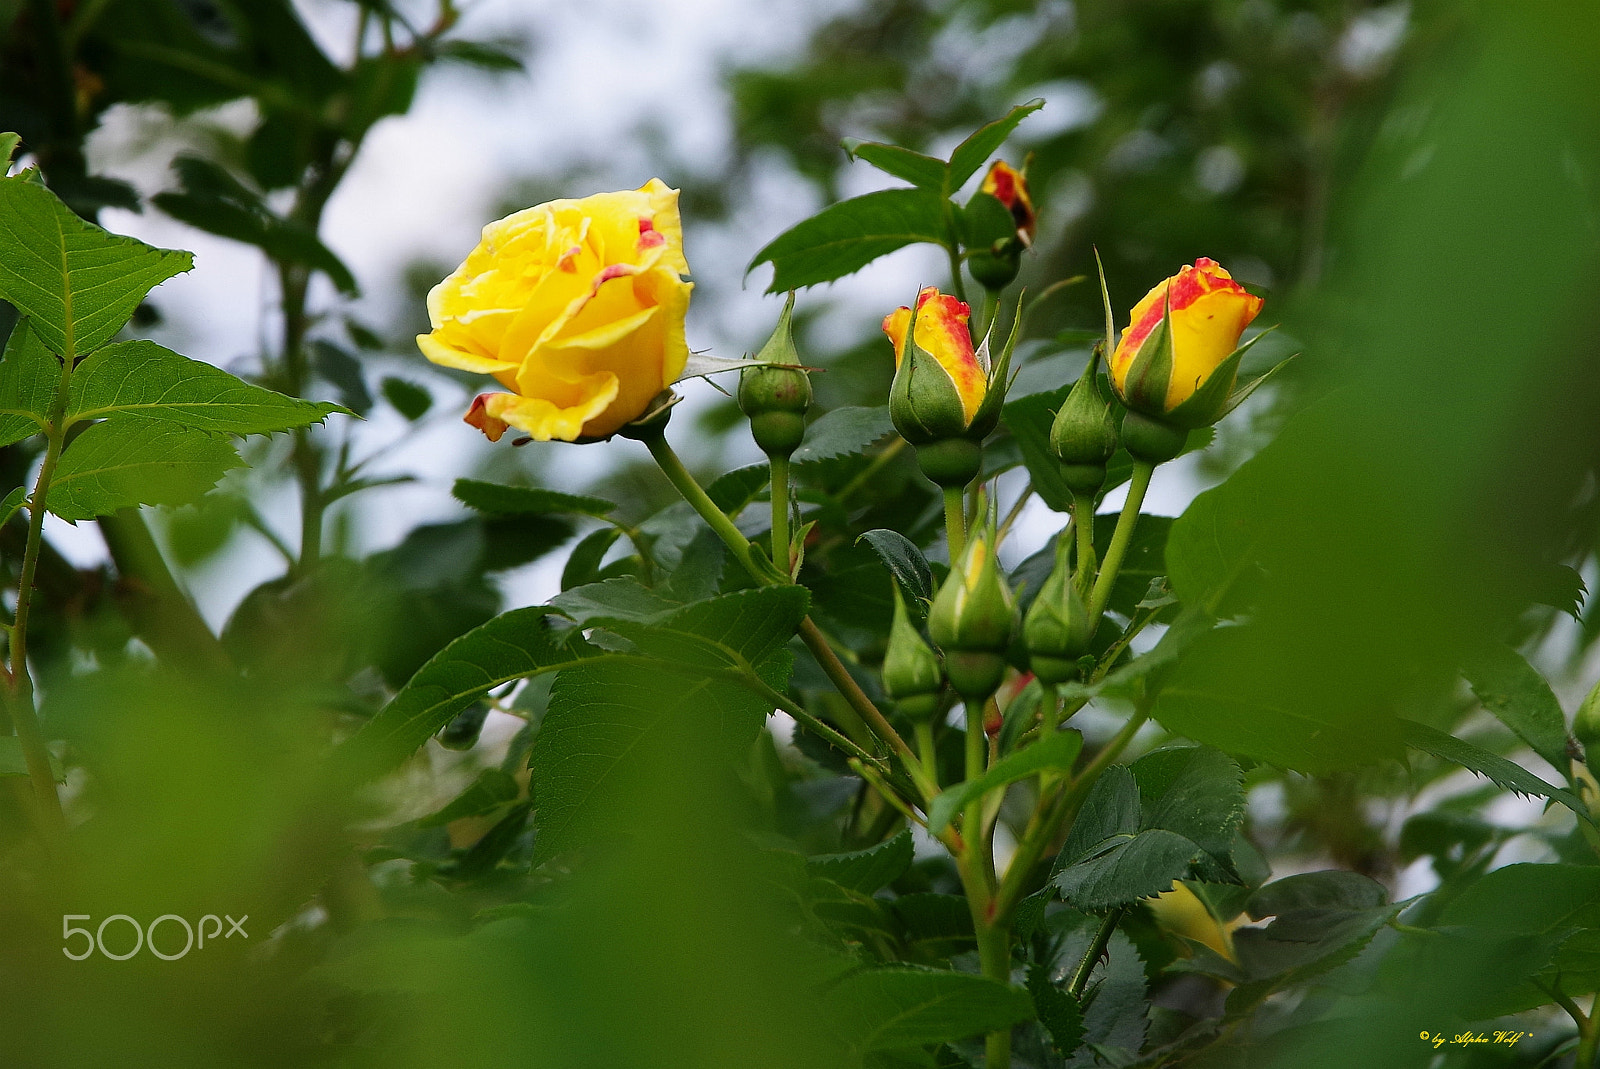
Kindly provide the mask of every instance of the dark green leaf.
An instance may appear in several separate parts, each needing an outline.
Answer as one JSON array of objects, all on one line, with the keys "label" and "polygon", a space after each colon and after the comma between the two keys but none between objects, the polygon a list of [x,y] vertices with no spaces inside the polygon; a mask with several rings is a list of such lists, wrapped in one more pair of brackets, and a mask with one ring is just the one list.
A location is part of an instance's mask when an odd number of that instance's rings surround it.
[{"label": "dark green leaf", "polygon": [[318,339],[310,345],[314,356],[313,364],[318,376],[337,390],[342,402],[347,408],[364,417],[371,410],[373,399],[366,383],[361,361],[345,349],[326,339]]},{"label": "dark green leaf", "polygon": [[953,195],[996,152],[1019,123],[1027,116],[1045,106],[1044,99],[1037,98],[1012,108],[1005,116],[981,127],[962,142],[953,152],[949,163],[945,189],[948,195]]},{"label": "dark green leaf", "polygon": [[864,160],[883,171],[925,189],[942,192],[947,171],[947,167],[944,161],[894,145],[849,138],[845,138],[841,145],[851,158]]},{"label": "dark green leaf", "polygon": [[511,486],[463,478],[455,481],[452,491],[454,497],[469,507],[482,512],[500,515],[580,514],[604,517],[616,507],[613,503],[596,497],[568,494],[542,488]]},{"label": "dark green leaf", "polygon": [[797,464],[859,453],[894,431],[887,406],[867,407],[844,406],[826,413],[808,427],[801,445],[792,458]]},{"label": "dark green leaf", "polygon": [[967,781],[942,791],[933,801],[928,811],[929,831],[937,835],[969,802],[983,795],[1044,771],[1070,772],[1082,746],[1082,737],[1075,730],[1057,733],[1008,756],[991,766],[983,776],[975,781]]},{"label": "dark green leaf", "polygon": [[[1106,606],[1130,619],[1140,602],[1144,599],[1155,579],[1166,575],[1165,550],[1174,522],[1170,517],[1143,514],[1139,517]],[[1096,514],[1094,519],[1096,543],[1102,556],[1109,546],[1118,518],[1116,514]]]},{"label": "dark green leaf", "polygon": [[590,533],[574,546],[563,569],[561,580],[562,592],[597,582],[601,564],[606,554],[621,535],[621,531],[613,527],[604,527]]},{"label": "dark green leaf", "polygon": [[766,292],[778,293],[830,282],[856,271],[879,257],[915,242],[945,243],[944,199],[936,191],[921,189],[889,189],[875,192],[834,204],[788,230],[758,252],[746,271],[768,261],[774,265],[774,277]]},{"label": "dark green leaf", "polygon": [[1137,783],[1127,765],[1112,765],[1106,769],[1090,789],[1061,849],[1056,866],[1058,870],[1090,854],[1102,843],[1117,836],[1132,836],[1140,827],[1140,798]]},{"label": "dark green leaf", "polygon": [[1564,713],[1548,683],[1519,653],[1507,646],[1499,645],[1485,649],[1464,670],[1464,674],[1483,706],[1514,732],[1551,766],[1559,770],[1565,768],[1567,732]]},{"label": "dark green leaf", "polygon": [[[26,759],[20,739],[14,735],[0,735],[0,777],[10,776],[25,777],[29,775]],[[65,771],[59,760],[51,753],[48,758],[52,773],[57,782],[65,782]]]},{"label": "dark green leaf", "polygon": [[168,421],[141,416],[125,416],[90,426],[73,441],[62,456],[49,490],[47,506],[53,514],[68,520],[88,519],[138,505],[180,505],[199,499],[228,470],[243,464],[231,443],[225,437]]},{"label": "dark green leaf", "polygon": [[433,404],[433,398],[427,389],[420,385],[405,379],[390,376],[384,378],[380,384],[380,390],[387,401],[404,417],[409,421],[415,421],[427,413]]},{"label": "dark green leaf", "polygon": [[729,471],[716,479],[707,487],[707,494],[720,510],[731,516],[736,516],[767,489],[770,481],[770,465],[761,463]]},{"label": "dark green leaf", "polygon": [[1560,802],[1584,819],[1588,816],[1587,807],[1568,790],[1556,787],[1512,762],[1457,738],[1423,724],[1402,720],[1400,723],[1406,744],[1439,758],[1459,765],[1492,781],[1502,788],[1527,796],[1541,796]]},{"label": "dark green leaf", "polygon": [[1221,484],[1199,495],[1173,524],[1165,552],[1165,564],[1172,588],[1184,605],[1199,608],[1216,617],[1229,617],[1245,605],[1261,572],[1257,560],[1258,547],[1265,544],[1271,535],[1267,518],[1272,514],[1264,501],[1256,470],[1247,465]]},{"label": "dark green leaf", "polygon": [[440,57],[484,70],[496,72],[523,72],[525,68],[522,60],[517,54],[520,49],[520,42],[510,41],[489,41],[449,40],[437,46],[437,53]]},{"label": "dark green leaf", "polygon": [[1063,1055],[1071,1054],[1084,1036],[1084,1023],[1081,1010],[1076,1000],[1068,993],[1051,982],[1048,969],[1035,963],[1029,967],[1027,975],[1027,988],[1032,999],[1036,1016],[1046,1029],[1057,1052]]},{"label": "dark green leaf", "polygon": [[933,598],[933,577],[927,560],[915,544],[898,532],[885,529],[875,529],[862,534],[856,541],[866,541],[878,555],[908,598],[928,602]]},{"label": "dark green leaf", "polygon": [[187,358],[147,340],[114,343],[101,348],[80,363],[71,381],[68,415],[70,421],[134,415],[177,423],[202,430],[243,435],[279,431],[309,425],[343,409],[337,405],[304,401],[253,385],[209,364]]},{"label": "dark green leaf", "polygon": [[1171,889],[1175,880],[1184,875],[1200,850],[1191,840],[1170,831],[1156,829],[1111,838],[1090,854],[1060,869],[1052,879],[1064,900],[1075,908],[1087,911],[1102,911],[1163,893]]},{"label": "dark green leaf", "polygon": [[618,577],[569,589],[551,600],[552,606],[569,616],[582,627],[598,620],[626,620],[643,623],[652,623],[667,617],[682,606],[644,587],[631,577]]},{"label": "dark green leaf", "polygon": [[1052,510],[1065,513],[1071,510],[1073,494],[1061,475],[1059,461],[1052,451],[1049,442],[1050,431],[1057,411],[1071,389],[1070,383],[1055,391],[1030,395],[1008,402],[1002,410],[1002,418],[1020,449],[1035,491]]},{"label": "dark green leaf", "polygon": [[22,507],[28,495],[27,487],[17,487],[8,493],[4,499],[0,501],[0,531],[11,519]]},{"label": "dark green leaf", "polygon": [[190,253],[154,248],[132,238],[115,236],[77,217],[52,193],[22,176],[0,179],[0,296],[32,320],[32,328],[50,352],[73,358],[90,352],[116,335],[151,288],[193,266]]},{"label": "dark green leaf", "polygon": [[1168,747],[1148,753],[1130,766],[1141,796],[1141,826],[1146,829],[1167,829],[1185,837],[1222,862],[1230,858],[1235,834],[1246,810],[1242,771],[1230,757],[1210,747]]},{"label": "dark green leaf", "polygon": [[913,860],[913,844],[909,831],[903,831],[890,839],[870,848],[856,852],[813,856],[806,860],[807,870],[814,876],[825,878],[845,887],[870,895],[898,879],[910,866]]},{"label": "dark green leaf", "polygon": [[1073,1066],[1093,1066],[1109,1060],[1114,1064],[1127,1064],[1143,1045],[1147,1031],[1150,1005],[1147,996],[1145,970],[1137,949],[1123,932],[1117,930],[1109,941],[1103,975],[1086,990],[1083,1005],[1085,1049],[1068,1063]]},{"label": "dark green leaf", "polygon": [[1384,886],[1358,873],[1342,870],[1325,870],[1292,875],[1265,885],[1256,891],[1249,900],[1246,910],[1254,921],[1308,909],[1361,911],[1382,906],[1388,898]]},{"label": "dark green leaf", "polygon": [[1032,1002],[1025,992],[988,978],[964,973],[898,966],[864,971],[852,975],[827,994],[828,1018],[844,1039],[857,1051],[889,1050],[962,1039],[1010,1027],[1033,1016]]},{"label": "dark green leaf", "polygon": [[520,788],[515,778],[509,773],[498,768],[490,768],[482,771],[469,787],[439,811],[417,821],[417,827],[439,827],[459,819],[491,813],[516,800],[520,793]]}]

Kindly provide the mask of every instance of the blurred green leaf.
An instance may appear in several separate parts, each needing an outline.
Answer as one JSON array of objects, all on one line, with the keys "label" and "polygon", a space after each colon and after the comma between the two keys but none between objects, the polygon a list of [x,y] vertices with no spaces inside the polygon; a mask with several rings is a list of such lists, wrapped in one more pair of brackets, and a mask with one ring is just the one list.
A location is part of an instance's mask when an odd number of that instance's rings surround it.
[{"label": "blurred green leaf", "polygon": [[600,566],[606,554],[623,533],[615,527],[604,527],[590,533],[575,545],[569,555],[561,576],[561,590],[565,592],[578,587],[598,582]]},{"label": "blurred green leaf", "polygon": [[889,1050],[950,1041],[1010,1027],[1033,1016],[1032,1002],[1025,992],[988,978],[969,974],[899,966],[862,971],[849,976],[827,995],[830,1024],[857,1051]]},{"label": "blurred green leaf", "polygon": [[[24,751],[20,739],[14,735],[0,736],[0,777],[27,777],[29,772]],[[56,782],[65,782],[65,772],[60,760],[53,754],[49,754],[49,763]]]},{"label": "blurred green leaf", "polygon": [[1566,806],[1583,819],[1588,819],[1588,808],[1575,796],[1565,789],[1556,787],[1511,761],[1426,725],[1409,721],[1400,721],[1406,744],[1439,758],[1459,765],[1492,781],[1502,788],[1527,796],[1547,797]]},{"label": "blurred green leaf", "polygon": [[1236,614],[1250,596],[1250,589],[1260,578],[1257,547],[1273,536],[1269,520],[1271,509],[1249,464],[1218,486],[1197,496],[1173,524],[1164,559],[1172,588],[1183,603],[1222,618]]},{"label": "blurred green leaf", "polygon": [[426,388],[409,380],[388,375],[380,382],[380,390],[385,398],[399,413],[409,421],[418,420],[429,411],[433,403],[433,397]]},{"label": "blurred green leaf", "polygon": [[1035,394],[1009,401],[1002,410],[1003,421],[1018,445],[1036,493],[1052,510],[1062,513],[1070,512],[1073,494],[1060,473],[1060,463],[1050,448],[1049,437],[1055,415],[1071,388],[1070,383],[1052,392]]},{"label": "blurred green leaf", "polygon": [[193,267],[190,253],[155,248],[135,239],[113,235],[73,214],[54,194],[21,176],[0,179],[0,295],[30,319],[32,329],[51,352],[71,359],[90,352],[115,336],[150,289],[168,279]]},{"label": "blurred green leaf", "polygon": [[775,275],[766,292],[778,293],[830,282],[855,272],[880,257],[915,242],[946,243],[945,200],[933,191],[922,189],[891,189],[878,191],[830,205],[817,214],[795,225],[758,251],[747,268],[747,272],[764,263],[773,263]]},{"label": "blurred green leaf", "polygon": [[499,515],[538,515],[571,513],[603,517],[616,508],[616,504],[601,498],[568,494],[543,488],[512,486],[462,478],[455,481],[451,493],[458,501],[478,511]]},{"label": "blurred green leaf", "polygon": [[1310,909],[1359,911],[1383,906],[1388,897],[1386,889],[1374,880],[1358,873],[1341,870],[1324,870],[1291,875],[1264,885],[1251,896],[1246,909],[1253,921]]},{"label": "blurred green leaf", "polygon": [[243,465],[233,446],[225,437],[162,419],[128,415],[89,426],[67,447],[56,469],[47,500],[48,510],[66,520],[82,520],[140,505],[183,505],[207,492],[227,470]]},{"label": "blurred green leaf", "polygon": [[491,813],[516,800],[521,792],[515,777],[499,768],[489,768],[482,771],[468,788],[438,811],[417,821],[418,827],[439,827],[459,819]]},{"label": "blurred green leaf", "polygon": [[155,420],[170,421],[201,430],[245,435],[286,430],[319,422],[330,414],[348,411],[329,402],[316,403],[293,398],[250,384],[210,364],[184,357],[152,342],[140,340],[107,344],[82,361],[74,373],[69,390],[68,419],[74,421],[135,415]]},{"label": "blurred green leaf", "polygon": [[493,72],[525,72],[525,65],[517,53],[520,49],[520,42],[510,41],[478,41],[457,39],[443,42],[437,46],[436,51],[440,58]]}]

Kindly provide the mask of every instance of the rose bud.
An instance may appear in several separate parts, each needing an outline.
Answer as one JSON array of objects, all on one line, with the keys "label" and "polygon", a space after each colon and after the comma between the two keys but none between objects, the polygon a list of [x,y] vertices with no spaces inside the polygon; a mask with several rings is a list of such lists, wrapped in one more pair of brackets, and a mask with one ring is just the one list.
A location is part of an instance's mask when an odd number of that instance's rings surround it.
[{"label": "rose bud", "polygon": [[791,292],[774,331],[754,359],[761,365],[745,368],[741,373],[738,400],[741,409],[750,420],[752,433],[759,447],[770,456],[789,457],[803,440],[805,425],[804,417],[813,400],[812,385],[794,346],[791,322],[794,298]]},{"label": "rose bud", "polygon": [[1261,310],[1262,300],[1244,290],[1220,264],[1202,257],[1152,289],[1131,311],[1129,326],[1116,347],[1108,368],[1115,392],[1131,412],[1123,427],[1123,443],[1140,459],[1155,461],[1169,459],[1182,449],[1187,430],[1214,423],[1244,399],[1266,376],[1236,391],[1235,386],[1239,363],[1249,346],[1238,346],[1239,337]]},{"label": "rose bud", "polygon": [[1107,461],[1115,451],[1118,439],[1109,404],[1101,394],[1097,378],[1099,355],[1096,351],[1091,356],[1087,367],[1077,381],[1058,411],[1050,432],[1051,448],[1061,463],[1063,479],[1074,493],[1084,495],[1095,494],[1104,482]]},{"label": "rose bud", "polygon": [[467,420],[487,432],[513,427],[538,440],[593,440],[607,437],[648,411],[659,394],[682,373],[689,355],[683,325],[692,285],[687,282],[677,192],[654,179],[639,190],[598,194],[577,200],[557,200],[521,211],[485,226],[479,246],[427,296],[432,331],[416,339],[425,357],[442,366],[492,375],[511,393],[489,393],[476,401]]},{"label": "rose bud", "polygon": [[985,534],[980,534],[969,541],[963,554],[941,587],[933,603],[928,622],[930,635],[945,654],[945,672],[955,690],[968,702],[985,700],[1000,685],[1006,666],[1005,654],[1016,628],[1016,605]]},{"label": "rose bud", "polygon": [[1021,250],[1031,247],[1036,230],[1036,219],[1024,171],[1017,171],[1003,161],[995,161],[986,175],[978,191],[968,203],[964,212],[969,244],[978,246],[968,258],[968,268],[973,277],[988,289],[998,291],[1013,281],[1019,271]]},{"label": "rose bud", "polygon": [[882,678],[885,690],[895,700],[899,711],[916,722],[926,720],[936,715],[944,679],[938,656],[910,621],[899,587],[894,585],[895,607],[888,644],[882,667]]},{"label": "rose bud", "polygon": [[1058,684],[1078,676],[1078,659],[1088,651],[1092,635],[1091,620],[1069,565],[1068,552],[1069,545],[1064,532],[1058,541],[1054,568],[1028,610],[1023,623],[1023,635],[1032,671],[1045,684]]},{"label": "rose bud", "polygon": [[883,328],[895,347],[896,373],[891,387],[890,414],[895,427],[904,439],[917,448],[919,463],[929,479],[941,486],[965,486],[981,468],[981,442],[998,424],[1016,332],[1015,327],[998,362],[991,367],[987,357],[987,342],[975,352],[969,328],[970,306],[929,286],[919,292],[915,310],[903,306],[883,319]]}]

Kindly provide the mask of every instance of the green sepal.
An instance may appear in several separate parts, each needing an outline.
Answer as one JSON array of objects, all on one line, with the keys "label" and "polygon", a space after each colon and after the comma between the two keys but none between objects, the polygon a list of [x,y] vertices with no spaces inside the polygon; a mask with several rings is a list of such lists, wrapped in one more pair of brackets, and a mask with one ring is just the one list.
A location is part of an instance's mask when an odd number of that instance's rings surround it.
[{"label": "green sepal", "polygon": [[[999,358],[990,365],[985,396],[966,433],[969,439],[980,442],[992,433],[998,425],[1010,383],[1010,367],[1015,347],[1020,335],[1022,318],[1020,302],[1018,311],[1013,320],[1012,326]],[[994,328],[992,323],[976,354],[981,364],[989,364],[988,355]]]},{"label": "green sepal", "polygon": [[[917,320],[920,310],[914,303],[912,316],[907,328],[903,354],[891,386],[889,409],[892,423],[905,440],[915,447],[969,435],[964,404],[953,380],[934,356],[921,348],[915,339]],[[977,416],[984,414],[981,407]]]},{"label": "green sepal", "polygon": [[1154,415],[1165,415],[1166,402],[1175,366],[1174,344],[1170,315],[1170,296],[1168,296],[1162,319],[1143,340],[1117,390],[1120,398],[1129,409]]},{"label": "green sepal", "polygon": [[1282,367],[1286,360],[1245,386],[1235,390],[1238,368],[1245,354],[1274,328],[1268,328],[1237,348],[1215,369],[1189,398],[1162,417],[1164,421],[1186,429],[1192,429],[1213,424],[1230,412],[1269,377]]}]

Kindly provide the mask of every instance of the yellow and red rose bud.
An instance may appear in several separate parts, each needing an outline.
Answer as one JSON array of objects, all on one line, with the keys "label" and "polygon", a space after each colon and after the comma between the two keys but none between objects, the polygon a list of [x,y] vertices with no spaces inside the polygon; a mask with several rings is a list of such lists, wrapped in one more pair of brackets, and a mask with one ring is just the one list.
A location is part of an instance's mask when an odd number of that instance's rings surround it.
[{"label": "yellow and red rose bud", "polygon": [[925,474],[940,486],[962,486],[975,477],[981,465],[981,443],[998,425],[1016,333],[1015,327],[999,360],[990,365],[986,344],[975,351],[969,326],[970,306],[929,286],[920,291],[914,309],[903,306],[884,318],[883,329],[894,345],[896,368],[889,404],[892,423],[903,438],[918,449],[918,458]]},{"label": "yellow and red rose bud", "polygon": [[774,331],[755,358],[759,366],[746,367],[741,373],[738,400],[741,409],[750,420],[752,433],[759,447],[770,456],[788,457],[800,445],[805,429],[804,417],[814,398],[808,373],[801,364],[792,336],[792,316],[794,297],[791,292]]},{"label": "yellow and red rose bud", "polygon": [[884,688],[902,713],[913,720],[928,720],[936,714],[945,680],[937,653],[923,639],[916,626],[912,624],[897,583],[894,588],[895,608],[882,673]]},{"label": "yellow and red rose bud", "polygon": [[427,297],[432,331],[416,339],[425,357],[444,366],[492,375],[511,393],[489,395],[468,417],[488,433],[514,426],[536,440],[590,440],[608,437],[649,411],[655,397],[682,374],[689,355],[683,326],[690,295],[676,192],[655,179],[640,189],[548,202],[485,226],[479,245]]},{"label": "yellow and red rose bud", "polygon": [[1058,542],[1054,569],[1031,604],[1023,623],[1023,635],[1032,671],[1045,684],[1056,684],[1076,678],[1079,672],[1078,659],[1088,651],[1093,631],[1089,614],[1069,565],[1069,543],[1064,532]]},{"label": "yellow and red rose bud", "polygon": [[[1129,326],[1116,347],[1109,365],[1112,387],[1131,412],[1175,431],[1161,440],[1153,436],[1147,454],[1172,449],[1168,456],[1148,456],[1143,459],[1167,459],[1183,446],[1180,431],[1213,424],[1245,398],[1265,377],[1235,391],[1239,363],[1250,344],[1239,346],[1239,337],[1261,310],[1262,300],[1244,290],[1220,264],[1202,257],[1152,289],[1131,311]],[[1133,452],[1144,447],[1145,424],[1135,421],[1132,437],[1125,422],[1124,442]]]},{"label": "yellow and red rose bud", "polygon": [[1016,630],[1016,605],[986,534],[981,534],[971,539],[934,599],[928,622],[930,636],[945,654],[945,672],[952,686],[966,701],[983,700],[999,686],[1006,668],[1005,654]]},{"label": "yellow and red rose bud", "polygon": [[1087,367],[1070,392],[1058,411],[1050,432],[1051,448],[1061,463],[1064,481],[1075,493],[1087,495],[1097,492],[1104,482],[1107,461],[1116,449],[1118,439],[1116,426],[1108,403],[1101,393],[1097,379],[1098,353],[1092,354]]},{"label": "yellow and red rose bud", "polygon": [[1012,282],[1019,271],[1021,252],[1032,244],[1036,228],[1036,221],[1025,174],[997,160],[991,167],[980,188],[967,203],[962,214],[964,244],[971,250],[967,260],[968,270],[976,280],[990,290],[999,291]]}]

